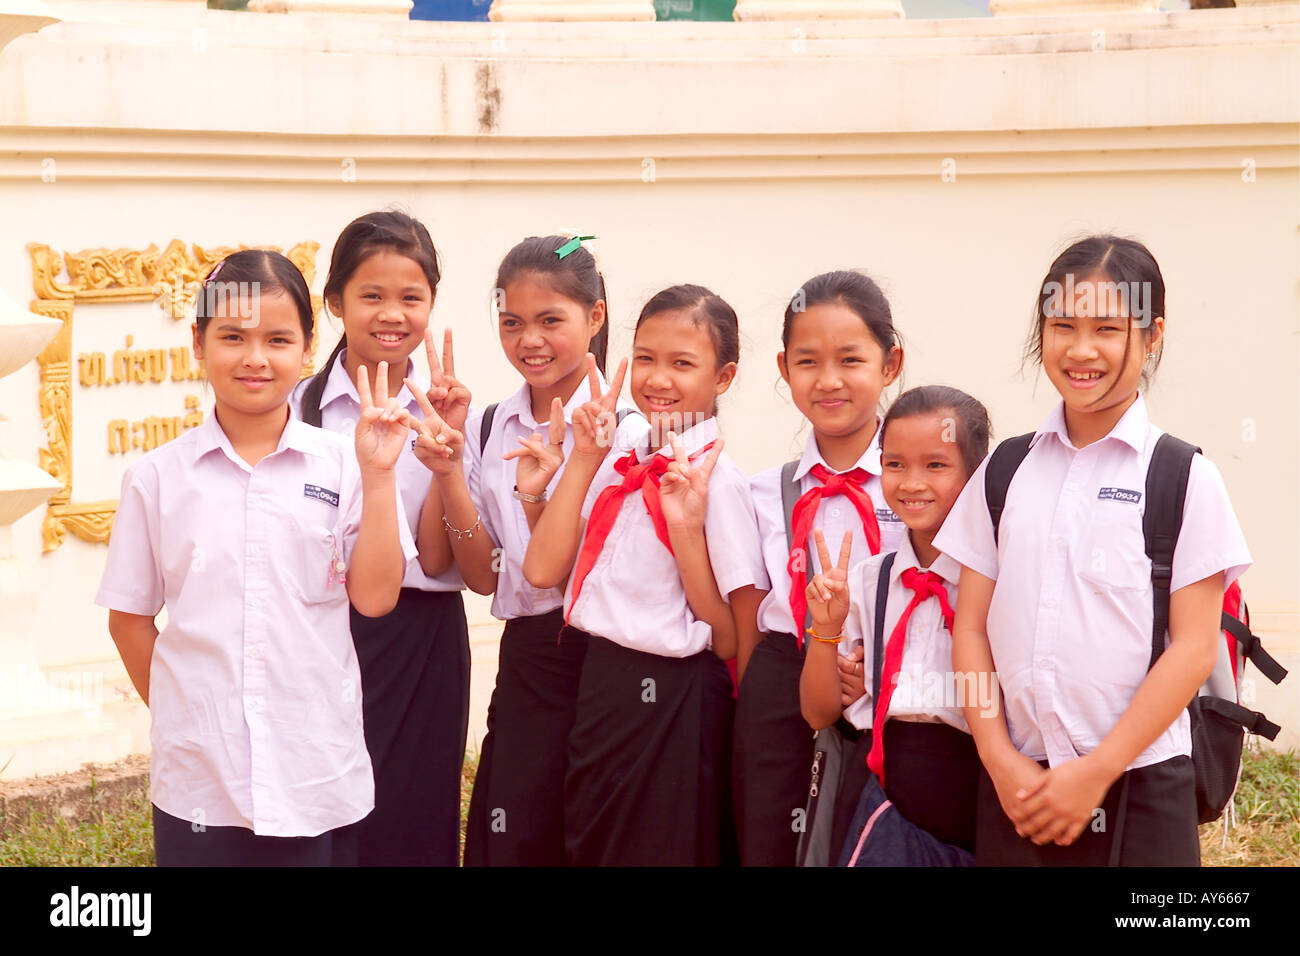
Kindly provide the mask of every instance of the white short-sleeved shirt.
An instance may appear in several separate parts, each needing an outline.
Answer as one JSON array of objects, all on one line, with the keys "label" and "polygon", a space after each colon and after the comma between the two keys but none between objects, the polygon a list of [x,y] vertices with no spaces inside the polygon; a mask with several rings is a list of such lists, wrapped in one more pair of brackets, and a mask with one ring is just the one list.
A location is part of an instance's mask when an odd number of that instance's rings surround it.
[{"label": "white short-sleeved shirt", "polygon": [[[1078,450],[1070,443],[1061,404],[1035,433],[1030,450],[1011,481],[995,546],[984,488],[987,459],[971,478],[935,540],[936,546],[964,566],[996,581],[986,624],[1012,742],[1021,753],[1054,766],[1095,749],[1126,710],[1148,671],[1153,621],[1153,591],[1142,529],[1147,468],[1161,430],[1150,424],[1140,395],[1105,438]],[[1198,453],[1192,460],[1182,526],[1173,559],[1171,593],[1221,571],[1226,588],[1252,561],[1221,476],[1213,464]],[[1189,718],[1184,711],[1129,767],[1139,768],[1190,752]]]},{"label": "white short-sleeved shirt", "polygon": [[[888,718],[914,721],[941,722],[970,733],[961,708],[961,689],[953,677],[951,634],[944,619],[940,602],[933,597],[919,603],[908,619],[901,664],[895,689],[890,699]],[[845,709],[844,718],[860,730],[871,729],[873,714],[872,696],[873,638],[877,589],[882,554],[871,557],[851,568],[848,577],[850,592],[850,618],[855,621],[854,629],[865,641],[863,666],[866,688],[864,696]],[[929,570],[941,576],[950,605],[955,609],[960,565],[942,553],[929,568],[921,567],[907,533],[902,536],[890,573],[882,642],[884,648],[915,593],[902,582],[902,573],[908,569]],[[841,654],[846,654],[858,645],[851,639],[840,644]]]},{"label": "white short-sleeved shirt", "polygon": [[[344,348],[332,365],[320,400],[321,427],[351,439],[361,411],[355,384],[348,375],[344,364],[347,352]],[[413,538],[418,537],[420,514],[433,477],[432,472],[414,455],[415,434],[411,432],[395,468],[397,483],[403,505],[402,510]],[[464,582],[454,563],[443,573],[432,577],[425,574],[417,558],[408,562],[402,587],[429,591],[452,591],[464,589]],[[396,395],[400,406],[422,421],[424,416],[421,406],[403,383]],[[291,400],[294,416],[301,418],[301,403],[305,388],[305,381],[295,388]],[[409,377],[427,391],[427,384],[411,365]],[[390,383],[402,381],[394,370],[390,369]]]},{"label": "white short-sleeved shirt", "polygon": [[[640,491],[625,496],[614,524],[584,584],[568,619],[571,625],[625,647],[666,657],[683,658],[712,648],[712,628],[692,614],[674,557],[658,537]],[[709,557],[719,592],[726,601],[728,594],[747,585],[765,590],[767,583],[746,474],[723,452],[709,478],[705,536]],[[605,488],[622,482],[614,464],[630,450],[616,447],[609,452],[590,488],[581,513],[589,520],[595,500]],[[685,431],[680,439],[688,456],[695,454],[718,437],[716,419],[711,418]],[[635,449],[649,438],[648,423],[639,418],[640,433],[631,435]],[[566,608],[572,603],[573,574],[565,596]],[[672,458],[672,447],[663,447],[655,453]]]},{"label": "white short-sleeved shirt", "polygon": [[[491,433],[484,451],[480,451],[482,411],[472,411],[467,419],[464,457],[467,486],[484,526],[500,550],[497,582],[491,613],[500,620],[539,615],[562,607],[564,597],[562,588],[535,589],[521,571],[531,534],[522,504],[513,494],[516,483],[517,459],[503,461],[502,454],[519,447],[519,439],[535,434],[547,435],[549,421],[537,422],[532,413],[530,388],[526,383],[518,391],[500,403],[494,414]],[[590,384],[585,377],[562,410],[567,427],[563,445],[566,465],[573,448],[572,412],[590,400]],[[630,447],[629,435],[648,426],[638,415],[628,415],[617,429],[613,447]],[[546,491],[552,494],[564,469],[563,463]],[[620,399],[617,408],[635,410],[634,406]],[[601,377],[602,390],[608,387]]]},{"label": "white short-sleeved shirt", "polygon": [[[762,633],[777,632],[800,635],[805,624],[794,622],[789,599],[791,580],[787,568],[790,556],[781,491],[781,465],[753,476],[750,485],[771,590],[759,606],[758,627]],[[832,558],[837,558],[844,531],[852,531],[852,559],[855,563],[870,554],[860,516],[847,495],[822,498],[812,527],[822,529]],[[863,486],[872,499],[881,534],[881,554],[896,550],[905,532],[904,524],[885,503],[880,481],[881,468],[880,425],[879,421],[872,442],[854,467],[863,469],[870,474]],[[810,433],[795,474],[801,495],[818,486],[819,482],[810,472],[818,463],[833,471],[821,455],[814,434]],[[811,538],[807,544],[809,580],[820,571],[820,561]],[[849,638],[861,641],[861,635],[852,630],[858,625],[849,617]]]},{"label": "white short-sleeved shirt", "polygon": [[[97,603],[117,611],[153,617],[166,605],[167,623],[155,641],[150,670],[151,801],[168,814],[207,825],[244,827],[266,836],[313,836],[363,818],[373,807],[373,777],[363,733],[360,676],[350,631],[346,585],[330,578],[335,555],[348,563],[361,521],[361,479],[352,442],[290,417],[276,450],[251,468],[236,453],[214,414],[199,426],[151,452],[126,470]],[[404,555],[416,553],[407,527],[398,521]]]}]

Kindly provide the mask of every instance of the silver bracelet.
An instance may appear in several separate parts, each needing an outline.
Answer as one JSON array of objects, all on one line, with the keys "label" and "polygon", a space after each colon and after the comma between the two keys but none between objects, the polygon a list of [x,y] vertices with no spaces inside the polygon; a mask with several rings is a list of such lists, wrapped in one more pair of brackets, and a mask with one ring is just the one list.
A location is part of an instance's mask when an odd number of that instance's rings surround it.
[{"label": "silver bracelet", "polygon": [[462,530],[453,527],[444,514],[443,519],[444,526],[448,533],[455,535],[457,540],[464,538],[472,538],[475,531],[481,527],[481,518],[477,515],[475,521],[471,528]]},{"label": "silver bracelet", "polygon": [[516,485],[514,488],[513,494],[516,499],[521,501],[536,504],[546,503],[547,498],[545,491],[540,495],[533,495],[524,493],[519,490]]}]

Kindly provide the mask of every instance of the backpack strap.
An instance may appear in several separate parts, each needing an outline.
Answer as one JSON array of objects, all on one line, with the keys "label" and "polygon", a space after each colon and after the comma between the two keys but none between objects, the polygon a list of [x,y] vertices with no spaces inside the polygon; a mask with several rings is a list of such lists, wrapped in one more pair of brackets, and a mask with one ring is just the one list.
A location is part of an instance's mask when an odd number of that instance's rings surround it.
[{"label": "backpack strap", "polygon": [[484,453],[491,433],[492,425],[495,415],[499,403],[493,403],[485,408],[481,421],[480,434],[480,456]]},{"label": "backpack strap", "polygon": [[[794,508],[800,496],[799,484],[794,477],[801,459],[795,459],[784,464],[781,469],[780,478],[781,495],[787,543],[787,552],[793,552],[794,548],[792,518]],[[804,628],[811,627],[811,610],[805,614]],[[810,560],[805,552],[805,566],[810,569]],[[807,550],[807,541],[800,543]]]},{"label": "backpack strap", "polygon": [[1225,611],[1221,617],[1221,627],[1235,639],[1243,655],[1253,663],[1263,676],[1276,685],[1287,676],[1288,671],[1277,662],[1263,647],[1258,637],[1253,634],[1245,623]]},{"label": "backpack strap", "polygon": [[1146,503],[1143,519],[1143,531],[1146,552],[1152,563],[1153,601],[1152,650],[1148,668],[1153,666],[1165,648],[1169,620],[1171,576],[1174,551],[1181,526],[1192,458],[1200,449],[1169,434],[1162,434],[1156,443],[1148,468],[1145,487]]},{"label": "backpack strap", "polygon": [[1208,695],[1201,695],[1197,699],[1202,709],[1215,712],[1233,722],[1241,725],[1248,733],[1260,735],[1270,740],[1275,740],[1281,728],[1262,714],[1220,697]]},{"label": "backpack strap", "polygon": [[986,501],[992,524],[995,546],[998,540],[1000,521],[1010,483],[1016,471],[1026,456],[1035,433],[1027,433],[1001,442],[991,455],[986,468],[984,480]]},{"label": "backpack strap", "polygon": [[872,679],[873,721],[874,723],[874,708],[878,705],[882,676],[885,617],[887,604],[890,573],[898,552],[890,552],[882,559],[877,582],[873,639],[873,675]]}]

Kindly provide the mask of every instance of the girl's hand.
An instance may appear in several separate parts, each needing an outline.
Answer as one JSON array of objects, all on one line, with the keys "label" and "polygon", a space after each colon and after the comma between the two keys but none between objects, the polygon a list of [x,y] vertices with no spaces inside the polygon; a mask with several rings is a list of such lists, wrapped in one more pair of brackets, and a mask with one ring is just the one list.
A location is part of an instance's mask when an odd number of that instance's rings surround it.
[{"label": "girl's hand", "polygon": [[622,359],[608,392],[602,393],[600,389],[600,379],[594,356],[588,352],[587,357],[591,400],[576,409],[572,416],[574,431],[574,454],[603,459],[613,444],[617,425],[617,401],[621,391],[628,364],[627,358]]},{"label": "girl's hand", "polygon": [[1035,761],[1009,747],[999,759],[985,761],[985,766],[993,783],[1002,809],[1022,836],[1022,826],[1028,815],[1020,794],[1034,792],[1048,772]]},{"label": "girl's hand", "polygon": [[408,423],[417,435],[414,447],[414,452],[418,460],[436,476],[442,477],[450,474],[461,467],[461,460],[464,444],[464,432],[451,427],[439,414],[427,396],[418,390],[408,377],[405,383],[420,405],[425,417],[422,422],[408,414]]},{"label": "girl's hand", "polygon": [[359,466],[363,471],[376,472],[392,471],[400,454],[407,435],[409,414],[398,407],[396,398],[388,398],[388,362],[379,362],[375,377],[375,392],[380,403],[376,405],[372,395],[367,371],[364,364],[358,367],[356,384],[361,408],[361,414],[355,428],[355,445]]},{"label": "girl's hand", "polygon": [[718,439],[706,454],[695,464],[690,463],[678,436],[671,431],[667,434],[676,459],[662,476],[660,487],[660,500],[664,517],[669,527],[684,527],[694,530],[703,529],[706,512],[708,481],[724,446],[723,440]]},{"label": "girl's hand", "polygon": [[817,633],[827,638],[842,633],[849,611],[850,599],[847,578],[852,542],[852,533],[845,531],[838,562],[832,566],[822,529],[815,529],[814,534],[822,572],[814,576],[806,588],[805,597]]},{"label": "girl's hand", "polygon": [[[430,388],[426,397],[443,422],[453,430],[463,432],[471,400],[471,392],[455,377],[453,353],[452,331],[449,327],[445,332],[443,354],[441,363],[434,345],[432,329],[426,328],[425,337],[426,354],[430,371]],[[417,391],[411,388],[413,394]]]},{"label": "girl's hand", "polygon": [[1065,846],[1074,842],[1091,820],[1095,809],[1100,807],[1115,778],[1088,755],[1071,760],[1043,772],[1037,780],[1016,792],[1015,797],[1020,801],[1025,816],[1017,824],[1017,832],[1039,845],[1050,843]]},{"label": "girl's hand", "polygon": [[864,652],[863,646],[859,645],[846,655],[839,656],[838,662],[841,697],[841,707],[846,708],[865,695]]},{"label": "girl's hand", "polygon": [[541,495],[547,488],[564,461],[563,443],[567,428],[563,415],[563,403],[557,395],[552,401],[548,431],[549,443],[543,443],[541,435],[534,433],[528,438],[519,438],[520,447],[503,454],[503,460],[519,459],[516,469],[516,487],[522,494]]}]

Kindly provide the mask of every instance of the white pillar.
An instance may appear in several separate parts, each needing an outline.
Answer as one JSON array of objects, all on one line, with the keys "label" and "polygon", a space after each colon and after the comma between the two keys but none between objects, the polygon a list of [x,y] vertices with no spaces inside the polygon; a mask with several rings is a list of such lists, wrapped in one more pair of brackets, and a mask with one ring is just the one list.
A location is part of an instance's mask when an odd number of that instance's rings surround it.
[{"label": "white pillar", "polygon": [[990,0],[990,9],[994,16],[1021,16],[1086,14],[1101,15],[1119,12],[1158,12],[1160,0]]},{"label": "white pillar", "polygon": [[340,15],[408,19],[413,5],[412,0],[250,0],[248,7],[250,11],[260,13],[290,13]]},{"label": "white pillar", "polygon": [[37,31],[46,26],[61,20],[42,0],[0,0],[0,53],[9,42],[19,36]]},{"label": "white pillar", "polygon": [[657,18],[652,0],[493,0],[488,19],[495,22],[542,21],[653,21]]},{"label": "white pillar", "polygon": [[733,16],[735,21],[763,21],[786,20],[796,21],[823,20],[892,19],[903,18],[905,14],[900,0],[738,0]]}]

